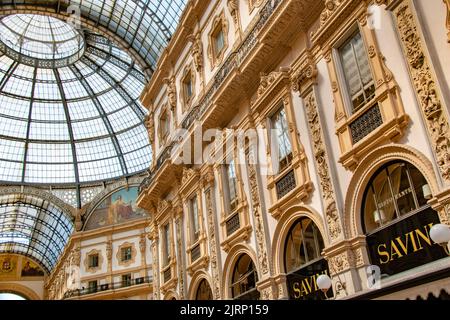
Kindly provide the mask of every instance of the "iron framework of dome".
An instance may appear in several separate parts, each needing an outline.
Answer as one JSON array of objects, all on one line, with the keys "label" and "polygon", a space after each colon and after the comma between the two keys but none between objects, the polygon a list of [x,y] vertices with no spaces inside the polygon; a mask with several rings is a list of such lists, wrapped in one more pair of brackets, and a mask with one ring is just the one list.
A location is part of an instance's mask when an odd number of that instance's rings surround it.
[{"label": "iron framework of dome", "polygon": [[[146,111],[140,104],[139,96],[144,87],[145,79],[139,68],[126,53],[103,36],[85,31],[84,39],[80,39],[73,33],[77,31],[63,21],[50,17],[20,14],[2,18],[0,25],[0,98],[0,179],[3,183],[58,185],[76,185],[108,180],[141,172],[150,166],[151,152],[145,127],[143,123]],[[61,42],[54,44],[59,31]],[[74,55],[77,61],[70,61]]]},{"label": "iron framework of dome", "polygon": [[177,26],[183,10],[187,4],[187,0],[71,0],[2,0],[0,7],[4,14],[33,10],[36,13],[54,14],[65,17],[73,13],[80,13],[83,20],[83,25],[95,28],[121,42],[132,49],[135,58],[141,62],[141,66],[146,76],[150,78],[160,55],[168,43]]}]

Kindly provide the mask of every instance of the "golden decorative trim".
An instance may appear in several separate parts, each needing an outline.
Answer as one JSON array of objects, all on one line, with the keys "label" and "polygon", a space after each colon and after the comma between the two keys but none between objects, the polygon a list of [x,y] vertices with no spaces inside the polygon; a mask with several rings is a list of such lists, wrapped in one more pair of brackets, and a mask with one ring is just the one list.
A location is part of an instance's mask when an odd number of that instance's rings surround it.
[{"label": "golden decorative trim", "polygon": [[445,105],[442,97],[441,90],[436,80],[437,78],[426,53],[425,44],[420,33],[419,25],[416,21],[415,15],[412,3],[408,0],[403,2],[393,10],[402,45],[413,83],[421,109],[426,126],[437,161],[440,173],[446,184],[450,184],[450,128]]}]

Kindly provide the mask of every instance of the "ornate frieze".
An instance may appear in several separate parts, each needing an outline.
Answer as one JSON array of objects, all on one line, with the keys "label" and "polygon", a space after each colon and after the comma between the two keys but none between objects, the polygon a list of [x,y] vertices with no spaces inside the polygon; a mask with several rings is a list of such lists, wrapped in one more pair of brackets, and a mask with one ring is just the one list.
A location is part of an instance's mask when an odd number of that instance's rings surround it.
[{"label": "ornate frieze", "polygon": [[448,185],[450,183],[450,144],[449,123],[441,93],[436,77],[426,52],[425,45],[421,37],[418,24],[417,24],[410,1],[404,1],[393,10],[397,26],[407,62],[418,99],[425,122],[436,157],[438,166],[442,177]]}]

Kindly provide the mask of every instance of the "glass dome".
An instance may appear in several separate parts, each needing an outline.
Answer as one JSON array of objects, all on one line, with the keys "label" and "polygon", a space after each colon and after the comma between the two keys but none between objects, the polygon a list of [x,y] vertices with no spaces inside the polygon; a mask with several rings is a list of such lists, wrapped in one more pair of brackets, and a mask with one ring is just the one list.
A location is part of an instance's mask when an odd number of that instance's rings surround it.
[{"label": "glass dome", "polygon": [[[69,63],[71,57],[77,59],[82,55],[84,47],[84,41],[82,35],[71,25],[55,18],[49,16],[45,16],[25,14],[18,14],[7,16],[0,21],[0,40],[7,48],[6,53],[11,55],[13,59],[18,57],[22,63],[26,63],[31,60],[26,58],[45,60],[61,60],[65,59]],[[31,65],[38,65],[34,63]]]},{"label": "glass dome", "polygon": [[[1,39],[0,44],[0,151],[0,182],[11,184],[80,185],[132,175],[143,171],[149,167],[151,160],[151,151],[144,122],[146,111],[138,100],[145,84],[145,76],[128,54],[103,36],[84,30],[78,30],[59,19],[32,14],[4,16],[0,24]],[[41,61],[48,61],[44,66]]]}]

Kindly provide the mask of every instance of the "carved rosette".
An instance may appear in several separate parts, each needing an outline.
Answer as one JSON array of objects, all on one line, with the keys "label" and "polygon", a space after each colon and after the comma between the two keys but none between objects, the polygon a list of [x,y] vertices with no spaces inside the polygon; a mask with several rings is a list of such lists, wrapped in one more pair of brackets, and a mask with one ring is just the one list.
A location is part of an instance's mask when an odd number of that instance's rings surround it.
[{"label": "carved rosette", "polygon": [[215,299],[220,299],[220,289],[219,266],[217,254],[217,247],[215,231],[214,212],[212,198],[212,189],[208,188],[205,192],[205,196],[207,211],[208,232],[209,236],[209,243],[211,259],[212,278],[213,286],[213,293]]},{"label": "carved rosette", "polygon": [[178,263],[178,271],[179,277],[178,275],[179,281],[179,295],[181,300],[185,299],[184,298],[184,276],[183,272],[184,268],[183,266],[182,251],[182,242],[181,231],[182,233],[181,227],[182,229],[181,222],[181,217],[179,217],[176,221],[177,242],[177,253],[180,261]]},{"label": "carved rosette", "polygon": [[409,1],[405,1],[393,11],[397,22],[397,26],[409,68],[425,122],[437,160],[437,163],[442,177],[448,185],[450,182],[450,143],[449,124],[440,91],[436,80],[436,76],[430,65],[429,59],[426,55],[422,40],[420,36],[413,12]]},{"label": "carved rosette", "polygon": [[258,257],[261,273],[266,274],[269,272],[267,251],[265,239],[265,233],[262,215],[261,214],[260,195],[257,180],[257,173],[253,153],[251,152],[247,154],[247,158],[250,188],[254,219],[255,217],[255,230],[257,242],[258,250]]}]

